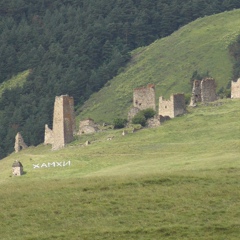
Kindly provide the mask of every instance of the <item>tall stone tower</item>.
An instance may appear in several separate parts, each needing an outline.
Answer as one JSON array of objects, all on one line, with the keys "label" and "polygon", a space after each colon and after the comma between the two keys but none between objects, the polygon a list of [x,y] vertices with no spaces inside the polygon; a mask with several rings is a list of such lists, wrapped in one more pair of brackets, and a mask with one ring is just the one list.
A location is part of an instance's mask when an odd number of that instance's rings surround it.
[{"label": "tall stone tower", "polygon": [[73,97],[71,97],[67,95],[62,95],[60,96],[56,96],[54,106],[53,127],[53,141],[52,150],[57,150],[62,148],[66,146],[65,145],[73,140],[73,133],[75,129],[75,123],[74,106],[74,102]]}]

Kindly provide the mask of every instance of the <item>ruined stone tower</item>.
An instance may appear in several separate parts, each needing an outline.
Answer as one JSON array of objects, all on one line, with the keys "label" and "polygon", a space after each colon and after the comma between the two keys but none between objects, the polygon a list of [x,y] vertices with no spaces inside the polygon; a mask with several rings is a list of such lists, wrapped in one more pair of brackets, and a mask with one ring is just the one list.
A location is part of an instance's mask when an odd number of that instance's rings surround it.
[{"label": "ruined stone tower", "polygon": [[217,100],[216,89],[216,84],[214,79],[212,78],[206,78],[201,81],[201,93],[202,101],[203,103],[216,101]]},{"label": "ruined stone tower", "polygon": [[47,124],[45,124],[45,130],[44,141],[44,145],[51,144],[53,144],[54,140],[54,138],[53,131],[49,128]]},{"label": "ruined stone tower", "polygon": [[19,132],[18,132],[15,138],[15,144],[14,148],[16,153],[20,151],[22,149],[26,149],[28,147],[25,143],[23,139],[23,138]]},{"label": "ruined stone tower", "polygon": [[195,106],[197,102],[204,102],[202,103],[212,102],[216,100],[217,100],[216,89],[216,84],[214,79],[212,78],[206,78],[202,80],[194,80],[193,84],[192,95],[191,99],[190,106]]},{"label": "ruined stone tower", "polygon": [[75,123],[74,106],[74,102],[73,97],[69,97],[68,95],[63,95],[59,96],[56,96],[54,106],[53,127],[53,142],[52,149],[55,150],[65,147],[65,145],[73,140],[73,133],[75,129]]},{"label": "ruined stone tower", "polygon": [[190,106],[192,106],[196,105],[197,102],[201,102],[202,101],[201,94],[201,80],[194,80],[193,82],[193,86],[191,99]]},{"label": "ruined stone tower", "polygon": [[173,118],[179,115],[181,115],[185,113],[186,109],[185,102],[185,98],[184,94],[182,94],[178,93],[180,94],[175,94],[171,95],[170,100],[166,100],[161,96],[159,99],[159,115],[166,117],[167,116],[171,118]]},{"label": "ruined stone tower", "polygon": [[148,84],[147,87],[143,87],[134,89],[133,96],[133,107],[137,108],[141,110],[148,109],[146,108],[151,108],[154,110],[156,109],[155,102],[155,86],[152,84]]},{"label": "ruined stone tower", "polygon": [[231,86],[231,98],[240,98],[240,77],[236,82],[232,81]]}]

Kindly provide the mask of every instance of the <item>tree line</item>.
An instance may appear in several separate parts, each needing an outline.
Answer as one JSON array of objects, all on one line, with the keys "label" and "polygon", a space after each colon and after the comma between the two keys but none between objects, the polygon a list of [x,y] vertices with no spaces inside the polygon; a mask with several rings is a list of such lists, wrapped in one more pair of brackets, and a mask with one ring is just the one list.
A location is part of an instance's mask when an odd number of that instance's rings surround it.
[{"label": "tree line", "polygon": [[99,90],[107,81],[120,72],[130,58],[129,52],[135,48],[148,45],[157,39],[167,36],[182,26],[200,17],[240,7],[240,2],[236,0],[144,0],[43,0],[39,1],[31,0],[0,0],[0,83],[9,79],[14,75],[27,69],[31,69],[31,73],[23,87],[6,90],[0,99],[0,158],[13,151],[14,137],[18,131],[22,132],[26,143],[31,146],[43,142],[44,132],[44,124],[48,123],[51,127],[54,99],[56,95],[68,94],[74,97],[76,107],[81,105],[93,93]]}]

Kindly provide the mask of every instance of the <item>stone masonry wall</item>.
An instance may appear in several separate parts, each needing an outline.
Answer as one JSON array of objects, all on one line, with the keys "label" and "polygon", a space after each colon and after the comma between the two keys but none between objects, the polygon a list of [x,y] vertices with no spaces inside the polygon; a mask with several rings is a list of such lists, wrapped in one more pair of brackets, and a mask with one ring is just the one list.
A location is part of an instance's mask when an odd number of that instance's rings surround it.
[{"label": "stone masonry wall", "polygon": [[232,81],[231,86],[231,98],[240,98],[240,77],[237,81],[237,82]]},{"label": "stone masonry wall", "polygon": [[214,79],[212,78],[206,78],[201,81],[201,95],[202,101],[203,103],[216,101],[217,100],[216,89],[216,84]]},{"label": "stone masonry wall", "polygon": [[128,121],[131,121],[136,114],[140,111],[140,109],[135,107],[133,107],[129,110],[128,115]]},{"label": "stone masonry wall", "polygon": [[193,83],[192,95],[191,99],[190,106],[195,106],[197,102],[204,102],[202,103],[211,102],[217,100],[216,89],[216,84],[214,79],[212,78],[206,78],[202,80],[195,80]]},{"label": "stone masonry wall", "polygon": [[87,134],[89,134],[97,132],[99,130],[97,125],[96,125],[92,119],[85,119],[87,120],[83,120],[79,122],[79,130],[78,135]]},{"label": "stone masonry wall", "polygon": [[12,168],[12,174],[15,176],[19,176],[23,175],[23,165],[17,160],[13,163]]},{"label": "stone masonry wall", "polygon": [[151,108],[155,110],[156,109],[155,100],[155,86],[152,84],[148,84],[147,87],[143,87],[134,89],[133,96],[133,107],[135,107],[141,110],[148,109],[146,108]]},{"label": "stone masonry wall", "polygon": [[173,94],[172,96],[171,94],[170,100],[163,100],[165,99],[161,96],[159,99],[159,115],[164,116],[168,116],[171,118],[173,118],[184,113],[186,108],[185,105],[185,99],[184,94]]},{"label": "stone masonry wall", "polygon": [[199,80],[194,80],[193,83],[192,95],[191,99],[190,106],[195,106],[197,102],[201,102],[202,101],[201,96],[201,81]]},{"label": "stone masonry wall", "polygon": [[184,114],[186,111],[185,99],[185,95],[184,94],[180,94],[180,93],[178,94],[174,94],[172,97],[174,104],[174,117],[176,117],[176,116]]},{"label": "stone masonry wall", "polygon": [[79,122],[79,129],[80,129],[85,126],[93,126],[94,128],[95,124],[94,121],[91,119],[86,119]]},{"label": "stone masonry wall", "polygon": [[26,149],[28,147],[25,143],[23,138],[20,133],[17,133],[16,137],[15,138],[15,144],[14,148],[16,153],[20,151],[22,149]]},{"label": "stone masonry wall", "polygon": [[162,96],[160,97],[159,98],[159,115],[164,116],[169,116],[170,118],[174,118],[174,105],[172,100],[172,96],[170,99],[171,100],[165,100]]},{"label": "stone masonry wall", "polygon": [[54,135],[53,139],[54,139],[52,147],[53,151],[64,147],[65,145],[73,140],[73,134],[75,126],[74,106],[74,102],[72,97],[70,97],[67,95],[63,95],[61,96],[57,96],[55,99],[54,107],[53,126],[53,135]]},{"label": "stone masonry wall", "polygon": [[44,145],[51,144],[53,144],[54,140],[53,131],[49,128],[47,124],[45,124],[45,130],[44,141]]}]

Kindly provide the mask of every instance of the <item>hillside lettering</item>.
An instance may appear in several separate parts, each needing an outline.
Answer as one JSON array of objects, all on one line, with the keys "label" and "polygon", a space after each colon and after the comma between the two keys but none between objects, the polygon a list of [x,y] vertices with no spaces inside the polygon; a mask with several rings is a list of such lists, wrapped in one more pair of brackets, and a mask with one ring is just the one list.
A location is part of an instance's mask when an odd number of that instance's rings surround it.
[{"label": "hillside lettering", "polygon": [[68,162],[62,161],[64,162],[51,162],[39,164],[33,164],[33,169],[48,168],[55,167],[53,168],[58,167],[64,167],[69,166],[71,165],[71,161],[66,161]]}]

